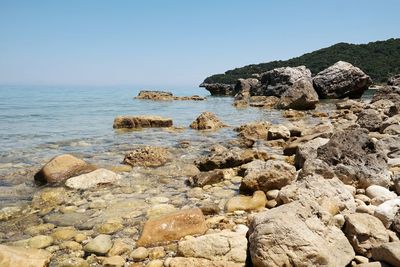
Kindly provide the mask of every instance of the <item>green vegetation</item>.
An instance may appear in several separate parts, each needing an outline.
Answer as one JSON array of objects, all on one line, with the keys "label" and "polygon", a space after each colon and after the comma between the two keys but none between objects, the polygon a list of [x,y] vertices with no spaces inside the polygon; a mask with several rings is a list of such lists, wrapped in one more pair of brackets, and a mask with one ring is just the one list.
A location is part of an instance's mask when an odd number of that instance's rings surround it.
[{"label": "green vegetation", "polygon": [[223,74],[212,75],[204,80],[205,83],[225,83],[230,84],[235,83],[238,78],[250,78],[252,74],[264,72],[275,68],[288,66],[293,67],[303,65],[307,66],[311,70],[314,75],[326,68],[341,60],[348,62],[360,68],[369,75],[373,79],[374,83],[386,83],[387,79],[392,75],[400,73],[400,39],[390,39],[385,41],[380,41],[357,45],[345,43],[339,43],[327,48],[325,48],[294,58],[284,61],[274,61],[266,63],[256,64],[246,66],[227,71]]}]

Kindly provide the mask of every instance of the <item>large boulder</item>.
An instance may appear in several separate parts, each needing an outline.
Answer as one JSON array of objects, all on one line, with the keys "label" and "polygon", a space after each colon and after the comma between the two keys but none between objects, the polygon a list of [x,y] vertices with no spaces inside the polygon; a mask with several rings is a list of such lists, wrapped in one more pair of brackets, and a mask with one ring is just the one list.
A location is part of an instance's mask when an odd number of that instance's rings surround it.
[{"label": "large boulder", "polygon": [[267,152],[248,149],[244,150],[236,148],[231,149],[225,149],[221,151],[217,151],[208,156],[202,158],[195,162],[196,166],[198,167],[200,171],[207,171],[216,169],[220,169],[237,167],[250,162],[257,159],[264,160],[268,160],[268,156]]},{"label": "large boulder", "polygon": [[132,166],[157,167],[163,165],[171,159],[171,156],[168,149],[162,147],[150,146],[146,146],[144,147],[138,148],[134,150],[127,153],[124,158],[123,162]]},{"label": "large boulder", "polygon": [[269,160],[266,162],[259,160],[257,160],[247,164],[245,173],[240,186],[240,190],[247,192],[253,192],[259,190],[266,192],[270,190],[276,189],[280,189],[285,186],[289,184],[294,180],[296,175],[296,171],[295,167],[289,164],[284,161],[276,160]]},{"label": "large boulder", "polygon": [[386,229],[382,223],[379,219],[369,214],[365,213],[357,213],[353,214],[349,214],[345,216],[346,222],[345,221],[344,231],[349,241],[352,245],[355,251],[359,254],[367,257],[371,257],[371,250],[389,241],[389,235]]},{"label": "large boulder", "polygon": [[277,105],[277,108],[284,109],[304,110],[315,109],[316,105],[319,100],[318,95],[314,89],[311,80],[308,78],[301,78],[293,83],[293,85],[284,92],[281,96],[280,100]]},{"label": "large boulder", "polygon": [[398,75],[395,75],[389,78],[387,84],[393,86],[400,86],[400,74],[396,74]]},{"label": "large boulder", "polygon": [[203,112],[198,118],[190,124],[190,128],[198,130],[216,130],[218,129],[226,126],[216,115],[210,112]]},{"label": "large boulder", "polygon": [[317,74],[313,79],[314,87],[318,94],[320,98],[360,98],[364,92],[372,83],[371,78],[367,75],[360,69],[356,67],[349,63],[342,61],[340,61],[322,71]]},{"label": "large boulder", "polygon": [[65,185],[70,188],[76,189],[83,190],[95,187],[99,185],[110,184],[114,183],[120,179],[119,175],[109,170],[105,169],[98,169],[94,171],[89,173],[70,178],[66,181]]},{"label": "large boulder", "polygon": [[178,245],[178,255],[186,257],[199,258],[207,259],[213,261],[221,261],[237,263],[242,263],[244,267],[247,255],[247,240],[245,234],[228,231],[221,231],[223,232],[207,234],[196,238],[180,241]]},{"label": "large boulder", "polygon": [[290,203],[296,201],[305,201],[309,203],[315,202],[321,209],[330,214],[334,215],[340,212],[345,211],[354,212],[356,208],[355,202],[352,194],[339,179],[335,178],[329,179],[325,179],[317,175],[306,177],[282,188],[279,194],[279,198],[282,203]]},{"label": "large boulder", "polygon": [[47,266],[50,261],[51,255],[50,253],[44,250],[34,249],[19,247],[15,247],[3,245],[0,245],[0,266],[5,267],[43,267]]},{"label": "large boulder", "polygon": [[383,100],[390,101],[393,103],[394,107],[391,107],[391,110],[388,111],[389,115],[399,114],[400,110],[400,86],[385,86],[376,90],[371,101],[371,105],[372,103],[373,105],[378,102]]},{"label": "large boulder", "polygon": [[172,119],[168,118],[164,118],[159,116],[148,115],[145,115],[141,116],[120,116],[116,117],[113,124],[113,128],[117,129],[124,128],[130,129],[133,128],[147,128],[166,127],[170,127],[174,124],[173,123]]},{"label": "large boulder", "polygon": [[299,169],[303,167],[304,163],[307,159],[311,160],[316,158],[317,156],[317,149],[322,146],[329,142],[329,139],[325,138],[318,137],[316,138],[311,140],[307,142],[300,144],[297,149],[295,157],[295,167]]},{"label": "large boulder", "polygon": [[238,92],[234,90],[234,86],[230,84],[216,83],[203,83],[199,85],[201,86],[199,87],[203,87],[211,93],[211,95],[216,96],[233,96]]},{"label": "large boulder", "polygon": [[366,129],[348,129],[336,132],[331,138],[328,143],[318,148],[317,153],[317,157],[330,165],[340,179],[346,184],[350,184],[360,188],[366,188],[371,185],[380,185],[386,187],[388,187],[390,183],[390,175],[387,169],[386,155],[382,152],[370,138]]},{"label": "large boulder", "polygon": [[246,124],[240,126],[240,127],[233,129],[238,132],[239,137],[240,137],[253,140],[261,139],[265,139],[267,138],[268,130],[271,125],[271,123],[267,122],[254,122]]},{"label": "large boulder", "polygon": [[374,213],[374,216],[380,219],[386,228],[390,228],[392,225],[395,219],[397,213],[400,209],[400,196],[399,198],[388,200],[381,204],[377,207]]},{"label": "large boulder", "polygon": [[174,240],[178,240],[187,235],[203,234],[208,230],[204,216],[201,210],[197,208],[194,209],[188,209],[165,215],[156,218],[150,219],[145,223],[141,236],[137,242],[137,246],[150,246],[160,244],[164,244]]},{"label": "large boulder", "polygon": [[249,230],[249,251],[253,265],[258,267],[287,266],[345,266],[351,262],[355,255],[351,245],[341,230],[335,226],[323,224],[317,216],[318,212],[311,206],[298,202],[294,202],[258,214],[251,218]]},{"label": "large boulder", "polygon": [[251,95],[258,95],[257,92],[257,91],[260,86],[261,85],[259,80],[255,78],[250,78],[246,79],[238,79],[238,80],[235,85],[234,91],[237,92],[248,92],[250,96]]},{"label": "large boulder", "polygon": [[261,82],[262,86],[260,91],[261,95],[281,97],[287,90],[293,86],[295,82],[301,79],[311,80],[311,71],[304,66],[300,66],[298,67],[287,67],[277,68],[267,72],[263,73],[261,77]]},{"label": "large boulder", "polygon": [[34,179],[39,182],[44,183],[54,183],[66,180],[66,179],[85,173],[87,173],[94,170],[95,168],[84,161],[73,156],[68,154],[64,154],[52,158],[49,162],[44,165],[40,171],[35,174]]}]

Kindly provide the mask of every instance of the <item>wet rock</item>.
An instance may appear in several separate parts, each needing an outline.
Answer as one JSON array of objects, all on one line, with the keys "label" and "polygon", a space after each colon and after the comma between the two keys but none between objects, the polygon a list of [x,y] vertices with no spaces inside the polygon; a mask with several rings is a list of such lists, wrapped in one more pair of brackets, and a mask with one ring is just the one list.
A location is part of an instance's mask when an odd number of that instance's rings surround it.
[{"label": "wet rock", "polygon": [[66,190],[63,188],[44,188],[33,196],[32,202],[32,206],[37,209],[41,209],[55,207],[60,205],[64,203],[66,199]]},{"label": "wet rock", "polygon": [[229,150],[226,149],[212,153],[210,156],[202,158],[195,162],[200,171],[208,171],[216,169],[220,169],[237,167],[257,159],[263,160],[267,160],[268,156],[266,152],[262,151],[252,150],[251,149],[243,150],[234,148]]},{"label": "wet rock", "polygon": [[380,185],[386,187],[390,184],[390,176],[386,168],[386,163],[385,156],[382,152],[368,136],[368,131],[364,129],[347,129],[349,130],[340,131],[334,134],[328,143],[318,148],[316,157],[328,163],[332,167],[339,179],[340,179],[346,184],[350,184],[355,186],[358,188],[366,188],[371,185]]},{"label": "wet rock", "polygon": [[212,84],[207,83],[203,83],[199,86],[202,87],[203,87],[211,93],[211,95],[216,96],[233,96],[237,93],[234,89],[234,85],[229,84],[215,83],[210,83]]},{"label": "wet rock", "polygon": [[288,89],[292,87],[295,82],[301,79],[311,79],[311,71],[304,66],[297,67],[289,67],[277,68],[267,72],[263,73],[261,77],[261,83],[262,85],[259,90],[260,90],[259,94],[261,95],[281,97]]},{"label": "wet rock", "polygon": [[98,233],[103,234],[107,234],[109,235],[117,232],[123,229],[123,224],[117,221],[110,221],[112,222],[107,222],[96,226],[95,229]]},{"label": "wet rock", "polygon": [[270,109],[275,108],[278,103],[280,99],[281,98],[279,98],[275,96],[252,96],[254,97],[250,97],[250,106],[253,107],[265,108]]},{"label": "wet rock", "polygon": [[202,187],[206,185],[209,185],[220,182],[224,180],[224,172],[221,170],[217,169],[206,172],[201,172],[198,174],[194,176],[189,179],[189,183],[193,186]]},{"label": "wet rock", "polygon": [[314,87],[318,94],[320,98],[343,98],[347,97],[352,98],[360,98],[364,92],[372,83],[371,78],[363,72],[363,71],[347,62],[340,61],[322,71],[317,74],[313,79]]},{"label": "wet rock", "polygon": [[267,138],[269,140],[273,140],[282,139],[286,140],[290,138],[290,132],[288,128],[282,125],[273,125],[268,129]]},{"label": "wet rock", "polygon": [[374,248],[379,246],[384,243],[389,242],[389,236],[384,226],[380,220],[373,216],[368,214],[362,213],[356,213],[354,214],[349,214],[345,216],[346,222],[344,228],[344,232],[357,254],[359,254],[367,257],[371,257],[371,250]]},{"label": "wet rock", "polygon": [[238,132],[239,137],[255,140],[260,139],[266,139],[268,132],[268,130],[271,125],[271,123],[267,122],[252,122],[254,123],[250,123],[246,124],[234,129],[234,130]]},{"label": "wet rock", "polygon": [[316,105],[319,100],[318,95],[314,89],[311,80],[308,76],[307,78],[302,78],[294,82],[292,86],[285,91],[281,96],[280,100],[277,105],[277,108],[282,109],[307,110],[311,109],[315,109]]},{"label": "wet rock", "polygon": [[294,202],[258,214],[251,218],[249,230],[249,249],[251,258],[254,266],[345,266],[351,262],[355,255],[351,245],[341,230],[334,226],[328,226],[321,222],[315,214],[312,206],[303,205],[298,202]]},{"label": "wet rock", "polygon": [[89,172],[94,170],[95,168],[84,161],[73,156],[68,154],[57,156],[53,158],[47,163],[43,167],[40,171],[35,174],[34,179],[39,182],[44,183],[54,183],[59,182],[78,175]]},{"label": "wet rock", "polygon": [[190,128],[198,130],[216,130],[218,129],[226,126],[216,115],[210,112],[203,112],[197,119],[190,124]]},{"label": "wet rock", "polygon": [[246,170],[240,186],[240,190],[249,192],[253,192],[259,190],[266,192],[273,189],[280,189],[285,186],[289,184],[294,180],[296,173],[295,167],[283,161],[274,160],[270,160],[265,162],[258,160],[252,162],[246,166]]},{"label": "wet rock", "polygon": [[141,116],[119,116],[115,118],[113,126],[114,129],[127,128],[153,128],[172,127],[173,123],[172,119],[168,118],[164,118],[159,116],[148,115],[145,115]]},{"label": "wet rock", "polygon": [[160,216],[175,212],[177,210],[176,207],[170,204],[155,204],[147,210],[146,216],[149,218],[151,218],[160,217]]},{"label": "wet rock", "polygon": [[115,182],[120,179],[119,175],[113,172],[106,169],[98,169],[94,171],[89,173],[70,178],[66,181],[65,185],[70,188],[76,189],[83,190],[95,187],[99,185],[110,184],[114,183]]},{"label": "wet rock", "polygon": [[219,233],[207,234],[196,238],[180,241],[178,247],[178,254],[185,257],[201,258],[213,261],[226,261],[230,262],[243,263],[246,261],[247,251],[247,240],[245,235],[234,232],[227,231],[223,231]]},{"label": "wet rock", "polygon": [[363,109],[365,104],[359,101],[351,99],[345,99],[347,100],[337,102],[336,104],[336,108],[340,110],[342,109],[357,110],[361,110]]},{"label": "wet rock", "polygon": [[88,211],[84,213],[78,213],[74,212],[68,213],[62,214],[64,213],[55,213],[47,215],[43,218],[46,223],[50,223],[59,226],[73,226],[80,229],[80,225],[84,224],[86,222],[90,219],[94,212],[92,211]]},{"label": "wet rock", "polygon": [[44,250],[33,249],[29,249],[20,247],[15,247],[0,245],[0,266],[5,267],[29,267],[27,266],[43,267],[47,266],[50,261],[51,255],[50,253]]},{"label": "wet rock", "polygon": [[237,210],[251,211],[256,210],[260,210],[264,209],[266,204],[267,200],[265,193],[262,191],[255,191],[253,195],[254,196],[241,196],[243,195],[233,197],[229,200],[228,201],[226,205],[226,210],[229,212],[233,212]]},{"label": "wet rock", "polygon": [[390,200],[386,201],[378,206],[374,212],[374,216],[380,219],[383,223],[386,228],[390,228],[394,220],[396,214],[400,208],[400,198]]},{"label": "wet rock", "polygon": [[170,241],[177,240],[187,235],[204,234],[207,229],[205,219],[200,209],[196,208],[194,209],[182,210],[175,213],[170,214],[153,219],[148,220],[145,224],[140,238],[137,242],[137,246],[151,246],[156,244],[167,243]]},{"label": "wet rock", "polygon": [[29,247],[32,248],[38,249],[45,248],[49,246],[53,243],[53,238],[50,236],[42,235],[38,235],[29,239]]},{"label": "wet rock", "polygon": [[132,166],[137,166],[154,167],[161,166],[170,161],[171,157],[170,153],[166,148],[153,146],[146,146],[144,147],[138,148],[126,154],[123,162]]},{"label": "wet rock", "polygon": [[141,90],[136,98],[135,96],[136,99],[155,100],[163,101],[180,100],[191,100],[198,101],[205,100],[205,98],[203,97],[197,96],[199,95],[181,97],[175,96],[170,92],[158,91],[154,91],[142,90],[142,92]]},{"label": "wet rock", "polygon": [[281,189],[279,195],[279,199],[284,203],[288,203],[301,200],[307,201],[309,203],[316,201],[322,209],[332,215],[339,213],[340,211],[347,210],[351,212],[354,212],[356,208],[352,194],[338,178],[328,179],[324,179],[319,176],[310,176],[303,180],[299,180]]},{"label": "wet rock", "polygon": [[100,234],[93,239],[88,242],[84,247],[84,251],[88,252],[89,253],[93,253],[99,255],[105,255],[111,248],[113,244],[109,235]]},{"label": "wet rock", "polygon": [[400,243],[398,240],[397,242],[393,242],[384,244],[372,250],[372,258],[375,260],[387,262],[393,266],[400,266]]},{"label": "wet rock", "polygon": [[357,123],[361,126],[359,127],[364,128],[370,131],[378,131],[381,127],[383,120],[381,114],[377,111],[373,109],[365,109],[359,113]]}]

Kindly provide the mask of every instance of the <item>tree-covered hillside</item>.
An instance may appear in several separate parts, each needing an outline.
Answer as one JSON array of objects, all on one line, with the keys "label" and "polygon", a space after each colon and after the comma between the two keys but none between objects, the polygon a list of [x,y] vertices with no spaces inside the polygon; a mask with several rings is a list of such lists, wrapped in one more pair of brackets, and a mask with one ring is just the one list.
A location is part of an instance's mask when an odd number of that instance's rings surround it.
[{"label": "tree-covered hillside", "polygon": [[238,78],[250,78],[252,74],[261,73],[278,67],[306,65],[311,70],[314,75],[340,60],[349,62],[360,68],[373,78],[374,83],[381,83],[386,82],[389,76],[400,73],[400,39],[388,39],[390,40],[373,42],[359,45],[344,43],[339,43],[327,48],[325,48],[294,58],[284,61],[274,61],[266,63],[256,64],[246,66],[227,71],[225,74],[219,74],[213,75],[205,79],[203,83],[220,83],[233,84]]}]

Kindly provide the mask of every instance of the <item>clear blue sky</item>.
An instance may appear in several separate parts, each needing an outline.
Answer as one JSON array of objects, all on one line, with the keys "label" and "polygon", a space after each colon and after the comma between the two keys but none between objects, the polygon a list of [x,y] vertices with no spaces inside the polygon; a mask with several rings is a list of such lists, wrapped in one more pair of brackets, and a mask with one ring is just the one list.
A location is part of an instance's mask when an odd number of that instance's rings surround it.
[{"label": "clear blue sky", "polygon": [[206,76],[248,64],[289,58],[340,42],[363,43],[371,41],[400,37],[400,0],[394,0],[250,0],[93,0],[0,0],[0,84],[116,85],[121,84],[156,86],[197,86]]}]

